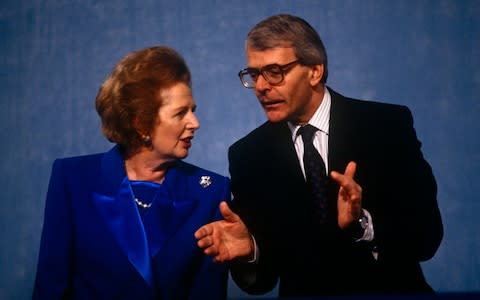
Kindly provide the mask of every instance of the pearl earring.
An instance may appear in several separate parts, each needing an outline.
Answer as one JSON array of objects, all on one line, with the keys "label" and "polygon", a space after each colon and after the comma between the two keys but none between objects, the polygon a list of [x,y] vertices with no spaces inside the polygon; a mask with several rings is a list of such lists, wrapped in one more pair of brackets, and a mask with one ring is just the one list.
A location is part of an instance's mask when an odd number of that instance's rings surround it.
[{"label": "pearl earring", "polygon": [[142,135],[142,138],[145,144],[149,145],[151,142],[151,137],[148,135]]}]

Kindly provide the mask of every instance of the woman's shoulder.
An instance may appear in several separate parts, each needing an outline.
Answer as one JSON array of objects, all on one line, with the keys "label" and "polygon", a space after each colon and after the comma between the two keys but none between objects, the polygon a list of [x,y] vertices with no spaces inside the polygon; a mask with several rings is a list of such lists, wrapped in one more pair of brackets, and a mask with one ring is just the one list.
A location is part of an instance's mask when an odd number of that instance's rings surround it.
[{"label": "woman's shoulder", "polygon": [[91,165],[95,162],[100,162],[101,158],[105,153],[93,153],[95,154],[90,154],[74,156],[69,156],[56,158],[54,161],[54,165],[61,165],[68,168],[73,167],[79,167],[83,166],[85,167]]},{"label": "woman's shoulder", "polygon": [[91,167],[89,166],[100,164],[102,160],[106,160],[111,161],[118,164],[118,161],[122,161],[120,151],[118,146],[115,146],[105,152],[97,152],[74,156],[70,156],[60,157],[55,159],[54,164],[60,164],[67,167]]}]

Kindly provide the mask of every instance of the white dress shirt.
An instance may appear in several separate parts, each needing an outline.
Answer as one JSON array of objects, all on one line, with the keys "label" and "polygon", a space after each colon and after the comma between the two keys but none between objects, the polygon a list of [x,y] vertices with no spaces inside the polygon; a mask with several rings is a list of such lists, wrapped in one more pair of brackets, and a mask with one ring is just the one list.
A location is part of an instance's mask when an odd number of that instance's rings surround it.
[{"label": "white dress shirt", "polygon": [[[327,175],[329,174],[328,157],[328,148],[329,126],[331,102],[331,96],[327,88],[325,89],[323,100],[308,123],[318,129],[315,134],[313,140],[313,144],[314,146],[321,156],[324,162]],[[287,122],[292,134],[292,138],[303,174],[305,178],[305,172],[303,160],[304,147],[302,138],[297,133],[301,126],[290,122]],[[364,232],[363,236],[356,241],[364,241],[362,240],[371,241],[374,237],[374,233],[372,219],[371,215],[367,210],[363,209],[363,212],[368,220],[368,225]],[[343,173],[343,170],[337,170],[339,171]]]}]

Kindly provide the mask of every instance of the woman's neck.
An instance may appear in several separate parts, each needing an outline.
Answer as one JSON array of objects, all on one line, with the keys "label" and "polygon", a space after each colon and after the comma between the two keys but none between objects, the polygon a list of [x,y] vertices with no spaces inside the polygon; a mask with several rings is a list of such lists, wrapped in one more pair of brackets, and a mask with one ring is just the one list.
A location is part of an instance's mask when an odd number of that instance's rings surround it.
[{"label": "woman's neck", "polygon": [[167,171],[172,162],[159,159],[153,155],[150,151],[141,151],[125,159],[125,166],[127,177],[131,180],[137,180],[154,182],[158,183],[162,183],[165,177]]}]

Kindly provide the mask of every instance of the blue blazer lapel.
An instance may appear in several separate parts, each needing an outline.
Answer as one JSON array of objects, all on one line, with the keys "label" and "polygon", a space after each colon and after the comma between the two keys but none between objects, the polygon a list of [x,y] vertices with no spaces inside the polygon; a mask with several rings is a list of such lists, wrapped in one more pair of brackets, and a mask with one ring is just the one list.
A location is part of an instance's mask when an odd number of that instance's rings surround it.
[{"label": "blue blazer lapel", "polygon": [[106,178],[104,182],[99,183],[101,193],[93,193],[92,197],[96,208],[103,219],[105,223],[132,264],[150,286],[153,286],[153,279],[148,244],[146,234],[137,208],[135,204],[133,194],[123,166],[123,161],[117,146],[104,155],[102,162],[102,178]]},{"label": "blue blazer lapel", "polygon": [[178,162],[175,166],[171,167],[167,173],[163,186],[156,198],[155,202],[150,209],[149,213],[153,214],[154,218],[146,218],[144,221],[148,227],[154,233],[149,235],[150,249],[152,257],[155,257],[165,245],[185,223],[189,218],[195,209],[198,203],[196,195],[190,192],[189,180],[193,179],[183,172],[181,168],[182,162]]}]

